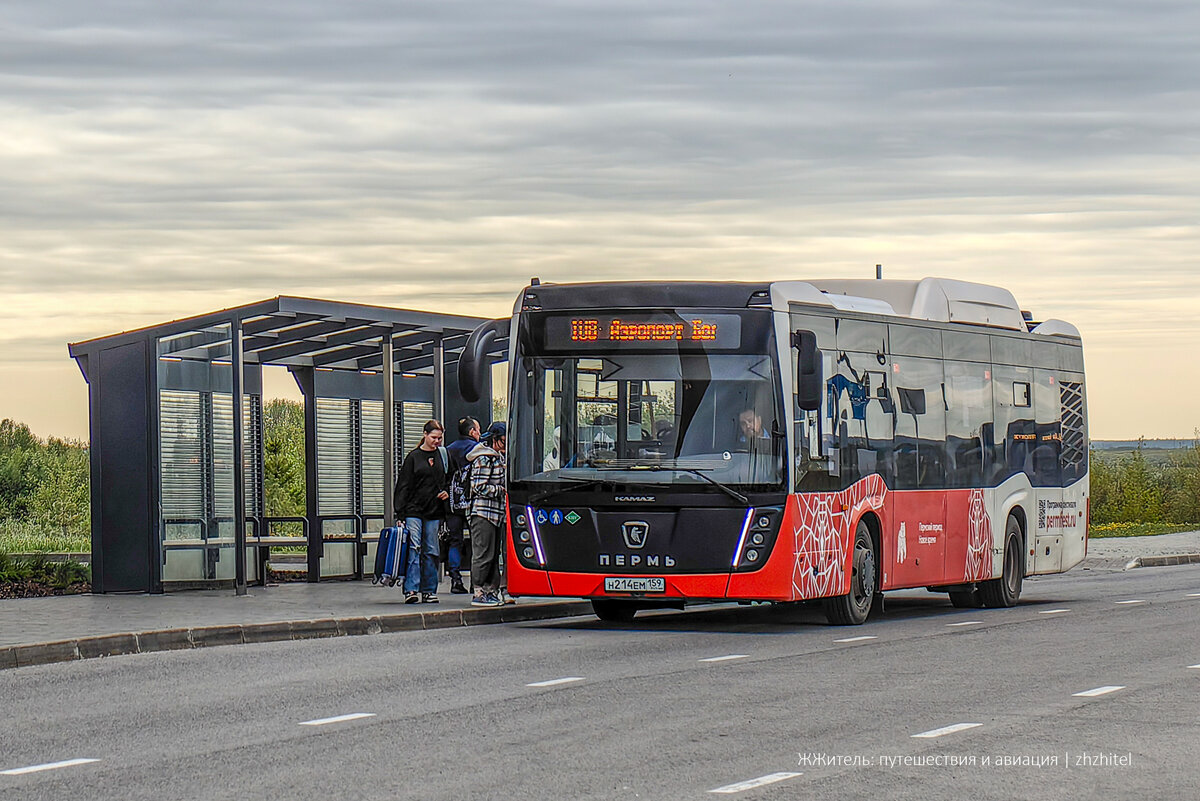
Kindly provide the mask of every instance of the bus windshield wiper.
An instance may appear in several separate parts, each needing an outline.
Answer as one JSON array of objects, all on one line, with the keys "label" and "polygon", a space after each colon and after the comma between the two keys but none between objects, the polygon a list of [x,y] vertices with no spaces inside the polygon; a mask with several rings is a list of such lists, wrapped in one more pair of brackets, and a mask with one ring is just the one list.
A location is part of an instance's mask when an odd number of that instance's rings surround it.
[{"label": "bus windshield wiper", "polygon": [[566,477],[561,477],[557,480],[569,482],[569,485],[545,491],[530,498],[528,502],[530,506],[536,505],[550,498],[571,490],[587,488],[607,483],[611,483],[611,479],[605,478],[591,478],[587,479]]},{"label": "bus windshield wiper", "polygon": [[648,470],[652,472],[658,472],[666,470],[691,474],[713,485],[732,498],[745,506],[749,506],[749,498],[725,484],[707,475],[701,470],[696,468],[670,467],[655,464],[653,465],[639,465],[615,467],[597,468],[603,469]]},{"label": "bus windshield wiper", "polygon": [[749,499],[744,495],[725,484],[705,474],[702,470],[695,468],[666,468],[658,467],[659,470],[665,469],[669,469],[690,474],[702,479],[716,487],[733,499],[745,506],[749,507]]}]

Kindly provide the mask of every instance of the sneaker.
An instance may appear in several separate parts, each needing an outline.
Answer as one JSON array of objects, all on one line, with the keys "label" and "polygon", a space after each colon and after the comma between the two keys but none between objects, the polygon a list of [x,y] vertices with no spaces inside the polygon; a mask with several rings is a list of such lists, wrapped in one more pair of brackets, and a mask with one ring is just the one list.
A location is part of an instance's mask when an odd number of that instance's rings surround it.
[{"label": "sneaker", "polygon": [[469,591],[464,585],[460,578],[456,580],[452,580],[451,594],[467,594]]},{"label": "sneaker", "polygon": [[486,593],[479,592],[475,593],[471,601],[471,605],[477,607],[487,607],[495,605],[489,600],[489,595]]},{"label": "sneaker", "polygon": [[516,604],[516,599],[508,594],[506,590],[500,589],[496,596],[501,604]]},{"label": "sneaker", "polygon": [[422,593],[421,598],[421,603],[431,603],[435,604],[440,602],[436,594],[437,593]]},{"label": "sneaker", "polygon": [[419,602],[419,596],[417,592],[407,592],[407,590],[404,594],[404,602],[407,604],[414,604]]}]

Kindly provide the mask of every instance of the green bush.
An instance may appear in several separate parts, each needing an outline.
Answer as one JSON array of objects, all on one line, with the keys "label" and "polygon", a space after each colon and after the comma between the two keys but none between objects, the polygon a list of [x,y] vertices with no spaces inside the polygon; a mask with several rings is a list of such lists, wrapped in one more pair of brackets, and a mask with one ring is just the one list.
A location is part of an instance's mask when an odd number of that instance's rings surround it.
[{"label": "green bush", "polygon": [[21,583],[30,582],[47,585],[58,590],[64,590],[74,585],[91,583],[91,571],[90,566],[71,561],[61,562],[50,562],[43,554],[30,557],[16,557],[0,549],[0,584]]},{"label": "green bush", "polygon": [[54,438],[42,441],[26,426],[10,419],[0,420],[0,547],[13,550],[48,550],[52,548],[39,547],[41,541],[52,537],[60,543],[71,542],[71,550],[89,550],[90,528],[90,472],[89,449],[85,443]]},{"label": "green bush", "polygon": [[1096,526],[1111,524],[1173,524],[1185,528],[1200,521],[1200,436],[1192,447],[1172,452],[1161,462],[1151,462],[1140,445],[1134,452],[1114,457],[1106,455],[1101,451],[1092,451],[1090,466],[1091,509],[1092,521]]}]

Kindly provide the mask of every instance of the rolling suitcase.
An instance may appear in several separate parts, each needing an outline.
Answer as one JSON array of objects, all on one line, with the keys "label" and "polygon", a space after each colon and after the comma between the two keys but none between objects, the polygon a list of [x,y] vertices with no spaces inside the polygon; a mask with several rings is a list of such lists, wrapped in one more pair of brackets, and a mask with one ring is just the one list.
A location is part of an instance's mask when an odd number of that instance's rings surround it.
[{"label": "rolling suitcase", "polygon": [[407,538],[403,529],[398,527],[388,527],[381,530],[377,547],[373,580],[374,584],[383,584],[390,587],[403,580],[407,566],[409,549]]}]

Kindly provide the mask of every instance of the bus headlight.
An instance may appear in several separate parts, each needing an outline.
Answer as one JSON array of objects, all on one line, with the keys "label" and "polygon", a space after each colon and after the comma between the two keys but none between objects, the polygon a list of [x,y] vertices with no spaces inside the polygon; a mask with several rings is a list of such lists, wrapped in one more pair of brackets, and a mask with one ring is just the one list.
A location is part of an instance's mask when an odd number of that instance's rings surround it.
[{"label": "bus headlight", "polygon": [[535,557],[534,548],[526,546],[523,550],[523,556],[527,559],[531,560]]},{"label": "bus headlight", "polygon": [[743,522],[732,567],[736,571],[740,570],[745,571],[757,570],[770,559],[784,510],[778,507],[749,508]]},{"label": "bus headlight", "polygon": [[523,543],[530,543],[531,539],[530,535],[528,531],[523,529],[519,532],[518,537],[519,541]]}]

